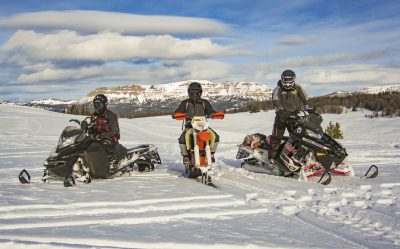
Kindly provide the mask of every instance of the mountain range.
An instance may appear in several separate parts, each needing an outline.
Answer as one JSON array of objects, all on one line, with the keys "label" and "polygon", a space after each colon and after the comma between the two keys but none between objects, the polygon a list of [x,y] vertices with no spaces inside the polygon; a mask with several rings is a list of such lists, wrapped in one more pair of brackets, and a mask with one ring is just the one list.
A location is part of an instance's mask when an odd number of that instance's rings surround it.
[{"label": "mountain range", "polygon": [[332,97],[343,97],[360,94],[375,94],[391,92],[400,92],[400,84],[392,84],[394,85],[389,85],[370,87],[364,88],[358,91],[351,92],[345,91],[340,90],[323,96]]},{"label": "mountain range", "polygon": [[[187,91],[188,85],[195,80],[177,82],[165,84],[156,84],[148,85],[136,84],[114,87],[104,87],[98,88],[78,100],[63,100],[55,99],[37,100],[29,102],[25,105],[40,107],[54,111],[63,111],[69,106],[73,104],[82,105],[90,104],[94,96],[100,93],[105,94],[109,100],[109,107],[121,114],[132,112],[154,112],[155,109],[158,112],[164,112],[173,111],[179,104],[183,100],[187,98]],[[205,80],[196,80],[203,86],[203,93],[202,97],[208,99],[217,110],[223,110],[235,108],[257,101],[262,101],[271,99],[273,89],[261,83],[255,82],[236,82],[228,81],[217,83]],[[338,91],[323,96],[334,97],[343,97],[358,94],[376,94],[386,92],[400,92],[400,84],[364,88],[358,91],[353,92],[343,91]]]},{"label": "mountain range", "polygon": [[[187,90],[190,83],[195,81],[190,81],[176,82],[167,84],[139,85],[134,84],[125,86],[106,88],[98,88],[79,100],[78,101],[79,104],[87,104],[92,102],[94,96],[100,93],[104,94],[108,97],[110,106],[118,109],[119,112],[126,110],[147,111],[155,110],[162,111],[170,111],[177,107],[181,101],[188,97]],[[238,107],[256,101],[263,101],[271,98],[273,89],[266,86],[260,83],[254,82],[228,82],[214,83],[210,81],[202,80],[195,80],[202,85],[203,91],[202,97],[208,99],[216,109],[226,109]]]}]

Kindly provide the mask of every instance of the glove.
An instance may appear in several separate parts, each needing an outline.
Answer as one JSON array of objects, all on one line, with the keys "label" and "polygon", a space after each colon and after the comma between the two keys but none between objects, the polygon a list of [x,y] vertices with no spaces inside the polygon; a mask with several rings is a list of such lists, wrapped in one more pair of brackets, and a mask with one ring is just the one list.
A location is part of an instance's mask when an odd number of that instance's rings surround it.
[{"label": "glove", "polygon": [[286,110],[281,106],[280,106],[276,108],[275,111],[277,114],[280,113],[281,113]]},{"label": "glove", "polygon": [[185,120],[187,116],[186,115],[185,113],[173,113],[172,118],[178,120]]},{"label": "glove", "polygon": [[223,119],[224,117],[224,113],[222,112],[216,112],[212,114],[211,113],[211,118],[214,119]]}]

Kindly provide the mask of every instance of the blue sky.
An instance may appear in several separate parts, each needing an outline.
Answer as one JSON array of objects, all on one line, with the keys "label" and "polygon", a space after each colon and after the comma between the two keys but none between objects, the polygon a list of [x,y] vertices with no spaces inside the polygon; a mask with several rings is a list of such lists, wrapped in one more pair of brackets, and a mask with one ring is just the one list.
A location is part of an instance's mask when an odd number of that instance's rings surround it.
[{"label": "blue sky", "polygon": [[123,85],[134,83],[143,84],[154,84],[196,79],[218,81],[248,81],[261,82],[270,87],[274,87],[282,71],[289,68],[297,72],[297,83],[302,85],[313,96],[340,90],[354,91],[364,87],[400,83],[399,57],[400,51],[400,1],[365,0],[343,1],[296,0],[292,1],[247,1],[233,0],[213,1],[209,0],[195,1],[125,1],[121,0],[105,1],[45,1],[30,0],[26,1],[0,1],[0,100],[22,100],[53,97],[57,98],[78,99],[97,87]]}]

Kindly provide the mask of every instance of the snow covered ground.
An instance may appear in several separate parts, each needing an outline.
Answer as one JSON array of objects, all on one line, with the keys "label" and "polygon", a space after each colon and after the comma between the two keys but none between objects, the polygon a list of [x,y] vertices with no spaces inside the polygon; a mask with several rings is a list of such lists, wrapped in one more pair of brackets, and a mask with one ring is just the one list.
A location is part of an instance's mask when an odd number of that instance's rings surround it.
[{"label": "snow covered ground", "polygon": [[[64,188],[60,182],[40,183],[43,162],[57,142],[59,134],[73,116],[26,107],[0,104],[0,248],[246,248],[400,248],[400,180],[400,118],[366,119],[363,112],[351,112],[340,115],[324,115],[323,128],[331,121],[338,121],[342,126],[345,138],[340,141],[346,147],[349,154],[347,162],[354,167],[356,176],[361,176],[372,163],[380,167],[379,176],[374,179],[335,177],[330,185],[324,186],[314,183],[305,183],[292,179],[250,173],[240,168],[240,162],[235,159],[237,147],[246,134],[258,132],[267,133],[271,131],[274,116],[273,112],[249,114],[245,113],[227,115],[224,120],[211,121],[212,127],[221,135],[221,143],[217,154],[215,183],[217,188],[204,186],[194,180],[182,177],[183,171],[177,140],[180,133],[181,123],[167,116],[138,119],[121,119],[122,142],[127,148],[144,143],[151,143],[158,146],[163,163],[153,172],[106,180],[98,180],[86,185],[81,184],[74,188]],[[34,179],[31,185],[21,185],[17,177],[22,168],[28,169]]]}]

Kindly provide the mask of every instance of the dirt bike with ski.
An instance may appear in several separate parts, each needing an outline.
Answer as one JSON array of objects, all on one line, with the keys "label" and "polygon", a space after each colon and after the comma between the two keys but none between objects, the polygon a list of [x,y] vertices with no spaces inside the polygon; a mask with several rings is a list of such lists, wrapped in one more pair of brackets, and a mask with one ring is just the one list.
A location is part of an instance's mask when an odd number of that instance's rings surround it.
[{"label": "dirt bike with ski", "polygon": [[[270,139],[264,135],[260,134],[254,134],[246,136],[243,142],[239,147],[236,158],[243,160],[242,164],[242,168],[253,172],[290,177],[296,177],[300,180],[305,181],[310,177],[323,174],[318,181],[327,186],[331,181],[331,173],[350,176],[354,176],[354,171],[351,166],[343,162],[348,155],[345,148],[334,139],[324,132],[321,126],[322,121],[322,117],[312,110],[307,111],[302,111],[297,114],[290,117],[289,126],[290,135],[282,140],[279,151],[279,156],[276,161],[276,165],[270,165],[268,155],[270,144]],[[378,173],[378,168],[374,165],[370,167],[367,173],[371,172],[370,178],[376,177]]]},{"label": "dirt bike with ski", "polygon": [[[129,173],[135,170],[140,171],[153,171],[155,164],[161,164],[161,160],[157,151],[156,146],[149,144],[127,149],[120,144],[116,144],[113,152],[109,153],[108,148],[103,141],[98,140],[93,136],[92,132],[94,124],[90,121],[90,117],[87,117],[81,122],[75,119],[70,120],[70,122],[75,122],[80,126],[67,126],[62,132],[59,138],[57,145],[45,161],[44,166],[45,167],[42,182],[48,182],[56,179],[64,181],[64,186],[69,187],[74,186],[77,181],[85,183],[90,183],[92,179],[105,178],[109,178]],[[21,183],[29,183],[31,177],[25,169],[20,172],[19,179]]]},{"label": "dirt bike with ski", "polygon": [[[213,138],[214,132],[209,128],[209,124],[208,120],[206,116],[195,116],[191,118],[190,128],[186,130],[185,136],[186,146],[189,155],[186,159],[186,161],[184,157],[185,175],[189,178],[196,178],[201,176],[201,183],[208,185],[213,185],[212,182],[211,176],[213,173],[213,169],[212,165],[215,160],[211,150],[212,143],[214,142],[215,138]],[[216,112],[209,118],[216,119],[224,119],[224,112]],[[177,120],[187,120],[186,114],[182,113],[176,113],[174,117]]]}]

